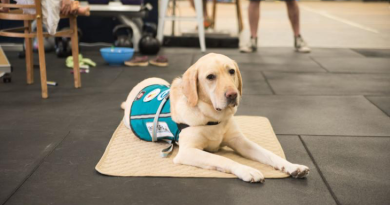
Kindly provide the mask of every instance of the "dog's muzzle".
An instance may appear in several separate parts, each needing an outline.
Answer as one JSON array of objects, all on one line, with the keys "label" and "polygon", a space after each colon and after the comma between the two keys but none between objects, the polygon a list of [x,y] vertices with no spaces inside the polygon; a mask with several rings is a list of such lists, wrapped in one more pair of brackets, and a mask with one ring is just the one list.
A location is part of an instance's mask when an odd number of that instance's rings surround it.
[{"label": "dog's muzzle", "polygon": [[237,106],[237,101],[238,93],[235,91],[227,91],[225,95],[225,96],[227,99],[227,103],[228,105]]}]

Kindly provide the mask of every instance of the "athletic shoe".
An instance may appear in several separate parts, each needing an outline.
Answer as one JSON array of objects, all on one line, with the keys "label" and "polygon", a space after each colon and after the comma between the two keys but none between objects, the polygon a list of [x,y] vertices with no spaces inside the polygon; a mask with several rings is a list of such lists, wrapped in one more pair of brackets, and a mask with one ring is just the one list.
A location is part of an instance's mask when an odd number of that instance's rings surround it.
[{"label": "athletic shoe", "polygon": [[300,35],[299,36],[294,38],[295,39],[294,44],[294,46],[297,52],[304,53],[310,53],[311,51],[311,50],[308,46],[307,44]]},{"label": "athletic shoe", "polygon": [[168,66],[168,59],[164,56],[158,56],[154,59],[149,61],[150,63],[151,64],[157,66],[164,67]]},{"label": "athletic shoe", "polygon": [[240,48],[240,52],[243,53],[252,53],[257,51],[257,38],[253,38],[251,37],[250,41],[247,43],[248,44]]},{"label": "athletic shoe", "polygon": [[127,61],[126,60],[125,65],[130,66],[148,66],[149,62],[148,64],[148,57],[146,56],[142,56],[140,57],[136,57],[129,61]]}]

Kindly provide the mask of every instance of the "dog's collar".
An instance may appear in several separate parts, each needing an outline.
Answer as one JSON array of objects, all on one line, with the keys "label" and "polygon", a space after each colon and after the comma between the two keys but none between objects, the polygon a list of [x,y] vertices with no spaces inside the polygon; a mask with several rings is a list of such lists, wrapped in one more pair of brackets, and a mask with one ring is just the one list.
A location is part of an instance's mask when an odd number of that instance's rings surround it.
[{"label": "dog's collar", "polygon": [[214,122],[210,121],[205,125],[217,125],[221,122]]},{"label": "dog's collar", "polygon": [[[183,129],[184,129],[191,126],[187,125],[189,124],[180,123],[178,124],[177,125],[180,131]],[[221,122],[214,122],[210,121],[205,125],[217,125]]]}]

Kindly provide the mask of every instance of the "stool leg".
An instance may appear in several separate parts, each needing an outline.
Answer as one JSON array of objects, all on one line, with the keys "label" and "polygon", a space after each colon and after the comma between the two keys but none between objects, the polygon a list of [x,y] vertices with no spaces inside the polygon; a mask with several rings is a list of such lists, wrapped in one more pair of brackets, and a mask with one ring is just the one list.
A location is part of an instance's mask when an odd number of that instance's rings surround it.
[{"label": "stool leg", "polygon": [[194,0],[196,13],[197,14],[198,30],[200,43],[201,51],[204,52],[206,51],[205,40],[204,24],[203,23],[204,19],[203,18],[203,13],[202,0]]},{"label": "stool leg", "polygon": [[243,28],[243,23],[242,16],[241,7],[240,0],[236,0],[236,4],[237,16],[238,22],[239,32],[242,32]]},{"label": "stool leg", "polygon": [[41,18],[37,18],[37,30],[38,46],[39,60],[40,70],[41,84],[42,94],[42,98],[48,98],[47,80],[46,71],[45,53],[44,42],[43,31],[42,20]]},{"label": "stool leg", "polygon": [[162,45],[163,39],[164,26],[166,13],[169,2],[169,0],[162,0],[160,6],[159,15],[158,30],[157,34],[157,38],[161,43]]},{"label": "stool leg", "polygon": [[[32,44],[32,39],[27,37],[25,39],[25,54],[26,66],[27,80],[27,84],[32,84],[34,81],[33,59],[33,54],[32,49],[33,51]],[[25,20],[24,23],[25,31],[24,31],[26,34],[31,32],[31,21]]]},{"label": "stool leg", "polygon": [[212,22],[213,20],[212,28],[215,28],[216,18],[216,12],[217,0],[213,0],[212,16]]},{"label": "stool leg", "polygon": [[72,53],[74,65],[73,67],[74,79],[74,84],[75,88],[80,88],[81,86],[81,80],[79,66],[79,54],[78,39],[77,20],[75,16],[71,16],[69,20],[70,20],[70,27],[73,31],[73,33],[71,37],[72,49]]}]

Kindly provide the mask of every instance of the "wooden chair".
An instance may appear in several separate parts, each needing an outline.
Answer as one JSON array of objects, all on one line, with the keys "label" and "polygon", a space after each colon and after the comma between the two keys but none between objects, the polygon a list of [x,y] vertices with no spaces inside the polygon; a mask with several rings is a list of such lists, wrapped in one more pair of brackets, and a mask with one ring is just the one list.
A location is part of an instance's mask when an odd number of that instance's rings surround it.
[{"label": "wooden chair", "polygon": [[[235,0],[234,4],[236,5],[236,9],[238,24],[239,31],[240,33],[243,29],[243,24],[241,8],[240,0]],[[216,12],[217,0],[213,0],[212,17],[212,19],[214,23],[212,26],[213,29],[215,27],[216,17]]]},{"label": "wooden chair", "polygon": [[[41,0],[35,0],[35,5],[4,4],[0,3],[0,7],[11,8],[17,8],[16,10],[12,10],[8,13],[0,13],[0,19],[9,20],[15,20],[24,21],[24,27],[4,29],[5,30],[0,30],[0,36],[21,38],[25,38],[26,65],[27,77],[27,84],[31,84],[34,82],[33,63],[33,54],[32,39],[37,37],[38,41],[38,48],[40,71],[42,98],[48,98],[46,68],[44,44],[44,37],[50,36],[49,34],[43,31]],[[70,24],[70,29],[58,32],[53,36],[71,37],[72,51],[74,62],[78,62],[79,50],[78,46],[77,17],[76,15],[67,15],[60,18],[69,18]],[[74,63],[73,71],[74,75],[74,84],[75,88],[81,88],[81,83],[80,72],[78,63]],[[34,15],[28,14],[23,14],[22,8],[33,8],[37,11]],[[31,24],[35,19],[37,23],[37,31],[32,33]]]}]

